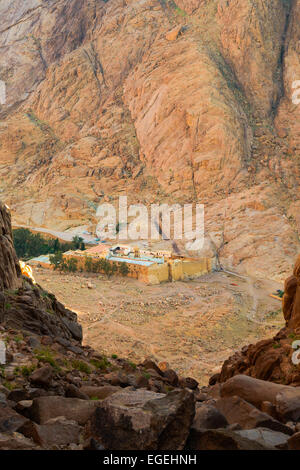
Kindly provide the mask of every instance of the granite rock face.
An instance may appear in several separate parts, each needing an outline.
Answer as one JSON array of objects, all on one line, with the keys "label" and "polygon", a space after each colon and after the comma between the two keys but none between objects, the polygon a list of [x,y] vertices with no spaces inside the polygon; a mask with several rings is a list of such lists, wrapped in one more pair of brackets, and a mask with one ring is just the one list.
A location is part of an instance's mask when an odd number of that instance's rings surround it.
[{"label": "granite rock face", "polygon": [[0,202],[0,324],[13,328],[30,331],[42,335],[47,335],[81,341],[82,337],[82,327],[78,324],[76,314],[67,309],[57,301],[54,295],[44,291],[41,287],[34,285],[30,279],[22,277],[19,262],[13,245],[10,212],[8,208]]},{"label": "granite rock face", "polygon": [[297,258],[293,273],[293,275],[286,280],[285,285],[285,291],[283,299],[283,313],[288,327],[290,327],[296,331],[300,332],[300,254],[298,258]]},{"label": "granite rock face", "polygon": [[[22,225],[65,229],[71,226],[85,225],[96,226],[96,206],[105,200],[117,204],[117,196],[125,189],[130,203],[173,202],[183,203],[198,200],[206,205],[206,247],[211,251],[218,250],[223,265],[280,280],[286,277],[299,246],[299,153],[300,149],[299,130],[300,107],[292,103],[293,84],[300,76],[299,53],[298,54],[300,2],[279,0],[265,4],[258,0],[211,1],[197,0],[160,1],[80,0],[14,0],[0,5],[0,79],[6,83],[6,104],[1,106],[0,188],[2,196],[12,209],[15,221]],[[175,31],[174,40],[166,39],[170,31]]]},{"label": "granite rock face", "polygon": [[115,450],[170,450],[175,449],[183,451],[195,413],[195,402],[192,392],[186,390],[169,392],[168,396],[144,390],[133,390],[129,388],[124,391],[116,393],[102,401],[97,408],[91,422],[91,436],[96,440],[106,449]]},{"label": "granite rock face", "polygon": [[13,246],[11,224],[11,218],[9,209],[4,205],[0,201],[0,292],[6,289],[13,289],[20,285],[21,272],[18,260]]}]

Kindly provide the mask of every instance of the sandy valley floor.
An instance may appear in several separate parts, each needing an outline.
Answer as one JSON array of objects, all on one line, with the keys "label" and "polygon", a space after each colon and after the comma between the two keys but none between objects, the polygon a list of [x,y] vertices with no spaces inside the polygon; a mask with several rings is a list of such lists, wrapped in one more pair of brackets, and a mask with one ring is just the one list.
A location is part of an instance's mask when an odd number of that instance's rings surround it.
[{"label": "sandy valley floor", "polygon": [[240,278],[224,273],[213,273],[193,281],[172,283],[155,286],[148,286],[137,281],[125,278],[115,278],[108,279],[104,276],[81,274],[64,274],[36,268],[34,274],[37,282],[57,296],[59,300],[78,313],[84,332],[84,342],[109,355],[116,354],[120,357],[128,357],[134,362],[140,362],[146,357],[151,357],[157,361],[167,361],[171,367],[181,374],[197,378],[201,384],[206,384],[209,377],[219,370],[221,364],[231,353],[245,345],[271,335],[284,323],[281,312],[281,303],[268,295],[283,286],[274,282]]}]

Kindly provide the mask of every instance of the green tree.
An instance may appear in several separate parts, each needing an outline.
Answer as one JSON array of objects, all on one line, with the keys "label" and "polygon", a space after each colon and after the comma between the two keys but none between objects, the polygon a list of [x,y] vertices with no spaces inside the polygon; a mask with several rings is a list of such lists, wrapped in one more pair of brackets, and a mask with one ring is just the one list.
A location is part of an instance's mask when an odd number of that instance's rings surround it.
[{"label": "green tree", "polygon": [[84,250],[85,248],[85,246],[83,238],[78,236],[74,236],[72,240],[73,248],[77,250],[77,249]]},{"label": "green tree", "polygon": [[93,262],[92,258],[88,257],[86,257],[85,262],[85,270],[88,272],[92,272],[93,266]]},{"label": "green tree", "polygon": [[64,263],[63,256],[62,252],[58,252],[49,257],[51,265],[54,266],[54,270],[61,269]]},{"label": "green tree", "polygon": [[58,239],[55,239],[53,245],[53,249],[54,253],[61,251],[61,248],[60,243]]},{"label": "green tree", "polygon": [[28,229],[20,228],[21,229],[14,230],[13,233],[13,238],[14,244],[17,254],[19,258],[26,256],[27,249],[27,245],[30,235],[31,237],[31,233]]},{"label": "green tree", "polygon": [[78,267],[78,260],[74,258],[69,258],[65,263],[66,267],[65,270],[69,272],[73,272],[73,273],[77,271]]},{"label": "green tree", "polygon": [[25,260],[42,255],[59,253],[65,252],[70,250],[77,249],[85,250],[85,245],[83,239],[80,237],[74,237],[73,242],[61,242],[57,239],[44,238],[40,233],[32,233],[30,230],[23,228],[13,230],[13,238],[15,247],[18,257]]},{"label": "green tree", "polygon": [[129,268],[127,264],[125,263],[121,263],[119,267],[119,271],[122,276],[127,276],[129,272]]}]

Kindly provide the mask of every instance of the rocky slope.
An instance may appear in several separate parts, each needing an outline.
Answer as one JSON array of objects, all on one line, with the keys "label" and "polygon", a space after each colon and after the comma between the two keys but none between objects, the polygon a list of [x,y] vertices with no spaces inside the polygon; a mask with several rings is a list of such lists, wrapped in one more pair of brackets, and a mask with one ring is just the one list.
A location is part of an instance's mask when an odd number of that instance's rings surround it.
[{"label": "rocky slope", "polygon": [[300,385],[300,373],[299,366],[292,360],[298,346],[295,343],[295,349],[293,349],[293,343],[299,340],[300,330],[300,257],[299,255],[294,268],[293,275],[288,278],[285,283],[285,293],[283,299],[283,312],[286,323],[286,327],[279,332],[275,337],[268,340],[261,341],[256,344],[245,347],[242,351],[235,354],[226,361],[223,366],[220,374],[215,376],[211,379],[211,383],[215,383],[217,380],[223,382],[238,374],[245,374],[258,379],[267,380],[283,384],[288,384],[299,387]]},{"label": "rocky slope", "polygon": [[[103,412],[106,426],[113,426],[108,414],[111,410],[102,409],[102,400],[117,393],[120,400],[115,407],[130,406],[135,403],[135,413],[140,415],[142,421],[152,408],[153,420],[146,419],[144,434],[132,429],[135,434],[131,443],[127,443],[129,428],[123,430],[122,447],[151,449],[160,448],[183,448],[193,419],[195,407],[193,392],[185,389],[196,390],[198,385],[195,380],[181,378],[172,370],[161,371],[152,361],[146,361],[139,367],[129,361],[113,358],[109,359],[87,347],[81,347],[82,331],[74,313],[66,309],[50,294],[27,278],[22,278],[18,269],[18,262],[11,240],[11,224],[9,209],[0,203],[0,253],[5,255],[0,257],[0,333],[1,349],[5,345],[5,363],[0,365],[0,449],[75,448],[96,448],[100,446],[92,435],[99,433],[98,421],[104,419],[100,416]],[[103,444],[114,448],[120,445],[106,428],[101,425]],[[122,428],[117,421],[114,425],[122,432]],[[139,434],[140,443],[135,440]]]},{"label": "rocky slope", "polygon": [[[237,450],[300,449],[300,399],[299,388],[240,375],[233,376],[223,384],[216,384],[200,389],[195,379],[178,377],[176,372],[146,359],[142,364],[137,365],[114,356],[109,358],[87,346],[81,346],[81,329],[76,320],[76,315],[62,307],[53,296],[26,278],[22,279],[16,268],[17,261],[10,235],[11,230],[9,210],[1,205],[0,231],[4,234],[0,239],[0,253],[6,252],[6,258],[0,258],[0,308],[0,331],[1,349],[5,345],[5,363],[0,366],[0,450],[66,449],[71,450]],[[284,313],[291,332],[297,332],[299,316],[299,260],[292,277],[287,280],[284,302]],[[270,375],[269,379],[278,382],[278,377]],[[10,267],[8,278],[5,268]],[[16,288],[7,289],[7,284]],[[276,363],[271,366],[276,371]]]},{"label": "rocky slope", "polygon": [[76,314],[66,309],[63,305],[58,302],[54,296],[44,291],[40,286],[36,285],[28,278],[22,278],[19,263],[12,243],[11,226],[11,218],[9,209],[0,202],[0,315],[0,322],[6,327],[29,331],[37,334],[54,336],[59,338],[72,339],[78,341],[82,341],[82,328],[77,322]]},{"label": "rocky slope", "polygon": [[0,77],[7,85],[7,103],[0,108],[0,190],[3,198],[12,208],[15,221],[23,225],[67,228],[85,224],[95,224],[95,209],[103,201],[115,201],[120,194],[128,194],[130,202],[184,202],[197,200],[206,204],[206,248],[211,252],[217,251],[223,264],[257,276],[283,280],[289,273],[299,246],[299,165],[300,139],[299,129],[300,107],[292,103],[293,82],[300,78],[298,18],[300,14],[300,0],[277,0],[271,3],[258,0],[210,1],[128,0],[90,1],[66,0],[15,0],[0,3]]}]

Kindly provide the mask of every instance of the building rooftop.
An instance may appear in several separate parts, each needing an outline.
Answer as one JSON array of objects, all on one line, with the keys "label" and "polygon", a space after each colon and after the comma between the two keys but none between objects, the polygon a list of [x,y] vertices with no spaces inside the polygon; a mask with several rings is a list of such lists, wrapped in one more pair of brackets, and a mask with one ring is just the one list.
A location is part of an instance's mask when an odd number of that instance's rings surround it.
[{"label": "building rooftop", "polygon": [[50,255],[41,255],[41,256],[34,258],[29,261],[29,263],[32,262],[36,262],[39,263],[37,262],[49,263],[50,265]]},{"label": "building rooftop", "polygon": [[107,245],[100,244],[96,246],[88,249],[85,252],[85,253],[90,254],[104,254],[108,252],[111,246]]},{"label": "building rooftop", "polygon": [[131,258],[117,257],[113,256],[109,258],[110,261],[121,262],[125,262],[125,263],[138,265],[148,267],[156,263],[153,261],[145,260],[138,258]]}]

